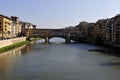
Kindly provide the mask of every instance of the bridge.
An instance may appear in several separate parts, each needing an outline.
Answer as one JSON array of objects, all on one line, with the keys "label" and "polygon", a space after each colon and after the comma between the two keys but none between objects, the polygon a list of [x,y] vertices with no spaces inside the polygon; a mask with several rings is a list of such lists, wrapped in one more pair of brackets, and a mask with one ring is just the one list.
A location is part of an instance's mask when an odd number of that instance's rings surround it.
[{"label": "bridge", "polygon": [[41,38],[45,39],[45,43],[49,43],[49,40],[54,37],[60,37],[65,39],[66,43],[70,43],[70,40],[74,40],[83,37],[79,35],[79,30],[77,29],[72,30],[74,29],[70,30],[71,29],[27,29],[26,31],[26,35],[27,39],[40,37]]}]

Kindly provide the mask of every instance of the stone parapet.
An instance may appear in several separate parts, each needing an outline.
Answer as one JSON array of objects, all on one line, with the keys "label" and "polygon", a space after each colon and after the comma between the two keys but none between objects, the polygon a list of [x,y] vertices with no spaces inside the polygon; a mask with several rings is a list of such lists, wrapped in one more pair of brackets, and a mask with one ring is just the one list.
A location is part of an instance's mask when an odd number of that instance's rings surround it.
[{"label": "stone parapet", "polygon": [[26,37],[21,37],[19,38],[10,39],[4,40],[0,40],[0,48],[10,45],[21,42],[26,40]]}]

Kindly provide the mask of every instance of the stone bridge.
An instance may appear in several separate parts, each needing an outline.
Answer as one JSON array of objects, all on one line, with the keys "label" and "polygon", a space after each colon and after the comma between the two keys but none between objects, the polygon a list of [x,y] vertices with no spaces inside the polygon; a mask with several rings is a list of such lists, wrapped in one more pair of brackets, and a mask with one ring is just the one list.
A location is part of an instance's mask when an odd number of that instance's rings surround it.
[{"label": "stone bridge", "polygon": [[80,38],[81,36],[79,34],[79,30],[75,30],[63,29],[27,29],[26,31],[26,35],[28,39],[33,38],[38,38],[36,37],[44,38],[45,39],[45,43],[49,43],[49,39],[53,38],[54,37],[60,37],[65,39],[66,43],[70,43],[70,40],[75,40],[76,38]]}]

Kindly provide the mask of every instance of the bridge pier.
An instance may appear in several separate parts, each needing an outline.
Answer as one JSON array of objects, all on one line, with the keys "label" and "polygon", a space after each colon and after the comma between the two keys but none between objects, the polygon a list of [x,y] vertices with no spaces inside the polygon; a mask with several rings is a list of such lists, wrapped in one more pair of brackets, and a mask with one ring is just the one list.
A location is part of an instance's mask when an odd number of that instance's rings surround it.
[{"label": "bridge pier", "polygon": [[45,44],[48,44],[49,42],[49,37],[45,37]]},{"label": "bridge pier", "polygon": [[67,35],[66,39],[66,43],[70,43],[70,31]]},{"label": "bridge pier", "polygon": [[66,43],[70,43],[70,38],[66,38]]},{"label": "bridge pier", "polygon": [[[70,40],[74,38],[78,38],[82,37],[78,34],[81,34],[79,33],[79,29],[74,29],[76,30],[72,29],[26,29],[26,33],[25,34],[28,40],[29,40],[29,38],[39,37],[44,38],[46,44],[50,43],[49,42],[49,39],[53,37],[60,37],[65,39],[66,41],[66,43],[70,43]],[[78,41],[80,40],[78,39],[77,39]]]}]

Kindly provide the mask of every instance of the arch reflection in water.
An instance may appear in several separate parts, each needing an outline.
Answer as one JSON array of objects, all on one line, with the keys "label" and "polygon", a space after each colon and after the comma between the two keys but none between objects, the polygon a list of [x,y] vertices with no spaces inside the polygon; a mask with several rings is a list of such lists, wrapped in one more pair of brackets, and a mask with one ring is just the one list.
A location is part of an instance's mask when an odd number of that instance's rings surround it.
[{"label": "arch reflection in water", "polygon": [[[64,38],[54,37],[55,38],[50,38],[49,43],[53,43],[57,44],[61,43],[65,43],[65,39]],[[38,41],[35,43],[39,43],[37,42],[42,43],[44,44],[45,43],[45,39],[42,39]]]}]

